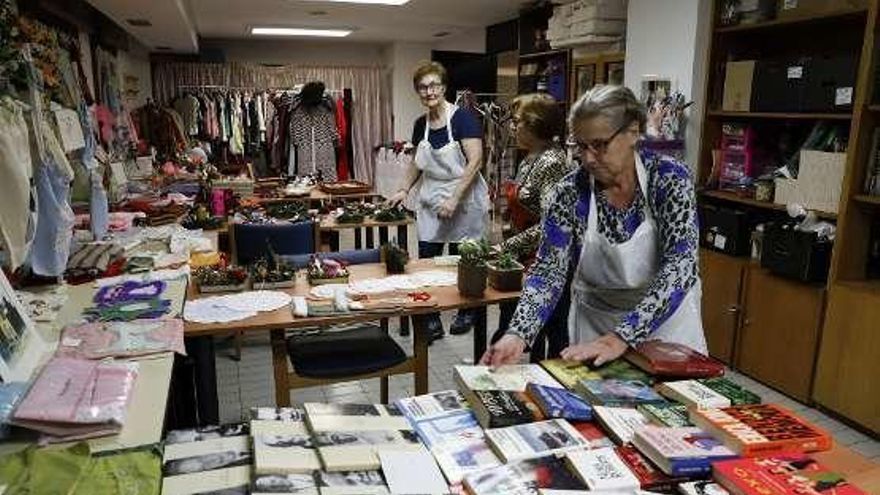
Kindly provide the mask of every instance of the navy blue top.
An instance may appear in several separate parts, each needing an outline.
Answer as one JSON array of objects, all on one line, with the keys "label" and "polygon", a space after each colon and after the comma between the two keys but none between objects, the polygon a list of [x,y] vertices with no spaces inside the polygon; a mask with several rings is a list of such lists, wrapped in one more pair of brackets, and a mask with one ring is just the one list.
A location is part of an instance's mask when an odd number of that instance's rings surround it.
[{"label": "navy blue top", "polygon": [[[483,132],[482,126],[476,115],[472,111],[460,108],[453,115],[451,120],[452,128],[452,137],[457,141],[468,138],[482,138]],[[448,143],[448,139],[446,125],[438,129],[429,129],[428,139],[434,149],[439,149]],[[426,117],[424,115],[415,120],[411,142],[416,146],[423,140]]]}]

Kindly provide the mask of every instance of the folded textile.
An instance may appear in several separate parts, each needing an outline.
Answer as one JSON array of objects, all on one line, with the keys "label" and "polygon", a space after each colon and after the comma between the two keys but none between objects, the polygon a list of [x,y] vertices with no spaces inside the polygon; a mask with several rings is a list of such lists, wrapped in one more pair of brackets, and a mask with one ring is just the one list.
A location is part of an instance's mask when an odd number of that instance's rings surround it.
[{"label": "folded textile", "polygon": [[56,356],[86,359],[102,359],[108,357],[124,357],[170,351],[186,356],[183,335],[183,321],[175,318],[149,320],[137,320],[126,322],[98,322],[66,327],[62,333]]}]

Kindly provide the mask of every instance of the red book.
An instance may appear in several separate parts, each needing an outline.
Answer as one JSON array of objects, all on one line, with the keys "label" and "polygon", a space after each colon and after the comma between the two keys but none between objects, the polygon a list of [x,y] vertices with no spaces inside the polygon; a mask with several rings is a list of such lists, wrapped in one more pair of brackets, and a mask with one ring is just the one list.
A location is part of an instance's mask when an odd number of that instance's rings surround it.
[{"label": "red book", "polygon": [[675,492],[677,485],[690,480],[685,477],[673,477],[666,474],[656,467],[642,454],[632,444],[625,444],[614,448],[618,455],[638,479],[643,490],[666,493],[671,492]]},{"label": "red book", "polygon": [[840,474],[830,471],[813,459],[799,454],[793,454],[774,457],[748,458],[724,461],[713,464],[713,473],[716,480],[734,495],[866,495],[863,491],[849,484]]},{"label": "red book", "polygon": [[572,426],[589,442],[589,449],[596,449],[604,447],[613,447],[614,444],[601,429],[592,422],[571,422]]},{"label": "red book", "polygon": [[684,378],[704,378],[720,376],[724,374],[724,365],[712,358],[698,352],[682,344],[670,343],[657,340],[651,340],[638,345],[635,349],[626,353],[626,359],[649,374],[656,376]]},{"label": "red book", "polygon": [[692,423],[720,439],[732,450],[740,455],[748,457],[765,456],[781,453],[800,453],[827,450],[832,447],[832,438],[827,432],[814,426],[783,407],[773,404],[758,404],[756,405],[741,405],[724,408],[703,410],[691,409],[688,414]]}]

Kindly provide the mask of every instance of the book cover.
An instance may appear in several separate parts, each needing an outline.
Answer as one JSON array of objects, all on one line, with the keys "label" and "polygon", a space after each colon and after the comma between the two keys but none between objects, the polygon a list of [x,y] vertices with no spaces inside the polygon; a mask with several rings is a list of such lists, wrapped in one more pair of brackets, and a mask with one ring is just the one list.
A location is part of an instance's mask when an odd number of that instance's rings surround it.
[{"label": "book cover", "polygon": [[311,430],[316,432],[344,430],[349,431],[386,431],[411,429],[410,424],[397,407],[385,406],[378,404],[324,403],[305,403],[306,420]]},{"label": "book cover", "polygon": [[733,458],[737,455],[721,443],[718,439],[696,427],[661,427],[650,425],[635,432],[633,444],[666,474],[673,476],[680,476],[699,477],[711,474],[711,463],[717,461]]},{"label": "book cover", "polygon": [[761,404],[762,400],[760,396],[724,377],[715,377],[717,378],[700,379],[699,382],[705,386],[726,397],[730,400],[731,405]]},{"label": "book cover", "polygon": [[449,487],[434,458],[428,451],[422,450],[413,452],[401,452],[385,451],[379,453],[382,469],[382,473],[390,491],[395,494],[444,494],[449,491]]},{"label": "book cover", "polygon": [[544,415],[549,418],[557,418],[566,419],[572,421],[588,421],[592,419],[592,407],[580,396],[566,389],[552,387],[548,387],[536,384],[529,384],[527,387],[527,392],[529,396],[540,409]]},{"label": "book cover", "polygon": [[531,495],[537,493],[541,489],[574,490],[582,490],[586,488],[585,484],[579,479],[567,468],[564,460],[555,456],[546,456],[538,458],[516,462],[469,475],[465,477],[464,485],[472,495]]},{"label": "book cover", "polygon": [[415,424],[415,431],[423,443],[430,448],[436,445],[452,442],[474,440],[481,440],[484,436],[484,432],[473,413],[469,410],[462,410],[457,413],[420,421]]},{"label": "book cover", "polygon": [[366,471],[330,472],[319,471],[316,476],[317,484],[319,488],[321,495],[385,495],[390,493],[380,471],[376,470],[368,470]]},{"label": "book cover", "polygon": [[369,430],[367,431],[347,431],[315,432],[313,439],[324,470],[329,472],[352,471],[366,471],[379,469],[381,465],[377,453],[382,450],[393,450],[397,451],[418,450],[424,448],[413,431],[408,430],[394,431],[383,431]]},{"label": "book cover", "polygon": [[454,377],[459,390],[464,393],[468,391],[485,390],[501,390],[519,392],[524,392],[528,383],[535,383],[547,386],[560,386],[540,365],[530,364],[501,366],[493,369],[487,366],[458,365],[454,367]]},{"label": "book cover", "polygon": [[669,427],[677,427],[692,426],[688,416],[688,409],[686,405],[675,403],[667,403],[665,404],[644,404],[637,406],[637,410],[646,416],[652,424]]},{"label": "book cover", "polygon": [[654,376],[689,378],[700,378],[721,376],[724,372],[724,365],[712,358],[681,344],[652,340],[640,344],[625,354],[625,358],[646,372]]},{"label": "book cover", "polygon": [[320,469],[320,463],[314,446],[305,425],[301,422],[266,420],[254,420],[251,424],[251,432],[253,439],[255,474],[308,474]]},{"label": "book cover", "polygon": [[572,425],[588,443],[588,448],[595,449],[595,448],[612,447],[616,444],[608,437],[602,429],[592,422],[571,422]]},{"label": "book cover", "polygon": [[213,425],[193,428],[173,430],[167,432],[164,442],[167,445],[182,443],[197,442],[212,439],[240,436],[248,437],[249,433],[249,423],[244,422],[221,425]]},{"label": "book cover", "polygon": [[617,407],[634,407],[639,404],[650,403],[662,403],[666,401],[645,382],[633,380],[607,379],[599,380],[583,380],[577,384],[576,391],[582,394],[590,404]]},{"label": "book cover", "polygon": [[489,430],[486,431],[486,437],[498,456],[506,462],[540,457],[548,455],[586,447],[588,443],[573,426],[565,420],[555,419],[527,424]]},{"label": "book cover", "polygon": [[727,408],[689,411],[692,423],[720,439],[733,451],[746,457],[771,455],[783,452],[809,452],[827,450],[832,447],[832,438],[827,432],[807,422],[781,406],[773,404],[732,406]]},{"label": "book cover", "polygon": [[614,448],[605,448],[572,452],[566,454],[567,461],[574,471],[586,484],[590,490],[635,490],[641,487],[637,477],[631,472],[629,468],[619,457]]},{"label": "book cover", "polygon": [[431,452],[434,456],[449,484],[461,483],[468,474],[486,470],[500,466],[501,462],[484,439],[472,439],[438,444],[431,448]]},{"label": "book cover", "polygon": [[251,481],[251,465],[242,465],[232,467],[199,472],[200,471],[165,477],[162,482],[162,495],[192,495],[210,493],[239,494],[244,495],[248,494]]},{"label": "book cover", "polygon": [[615,449],[621,459],[625,462],[632,472],[639,480],[643,490],[647,490],[667,493],[675,491],[677,485],[690,479],[678,476],[674,477],[670,476],[664,473],[654,466],[637,448],[630,444],[616,447]]},{"label": "book cover", "polygon": [[498,428],[527,423],[544,419],[543,415],[537,405],[523,392],[513,392],[501,390],[474,390],[470,395],[473,399],[471,406],[478,421],[483,428]]},{"label": "book cover", "polygon": [[403,415],[412,422],[419,421],[458,412],[469,409],[469,405],[461,393],[455,390],[447,390],[418,396],[403,398],[395,402],[396,405]]},{"label": "book cover", "polygon": [[731,405],[730,400],[725,396],[706,386],[695,380],[681,380],[665,382],[657,385],[657,391],[664,396],[687,406],[694,407],[702,409],[727,407]]},{"label": "book cover", "polygon": [[280,408],[266,407],[252,407],[250,410],[250,418],[253,420],[266,420],[289,421],[302,422],[305,418],[305,411],[300,408],[284,407]]},{"label": "book cover", "polygon": [[863,495],[865,492],[849,484],[843,476],[830,470],[810,457],[797,454],[787,454],[772,457],[754,458],[745,458],[715,463],[714,468],[714,475],[718,482],[733,494],[744,495]]},{"label": "book cover", "polygon": [[167,462],[181,459],[197,457],[215,453],[232,451],[237,452],[247,452],[251,451],[251,444],[249,435],[238,435],[240,436],[210,438],[194,442],[182,442],[166,445],[163,454],[163,462]]},{"label": "book cover", "polygon": [[700,480],[681,483],[678,487],[679,492],[683,495],[729,495],[729,492],[716,482],[711,480]]},{"label": "book cover", "polygon": [[640,412],[636,409],[629,408],[594,406],[594,413],[600,423],[618,444],[623,444],[631,442],[635,430],[649,424],[648,419]]},{"label": "book cover", "polygon": [[251,495],[278,494],[319,495],[319,491],[313,474],[263,474],[261,475],[255,475],[251,484],[250,491]]},{"label": "book cover", "polygon": [[582,380],[589,379],[601,379],[602,376],[582,362],[559,359],[549,359],[540,362],[540,365],[547,371],[567,389],[574,389],[575,385]]}]

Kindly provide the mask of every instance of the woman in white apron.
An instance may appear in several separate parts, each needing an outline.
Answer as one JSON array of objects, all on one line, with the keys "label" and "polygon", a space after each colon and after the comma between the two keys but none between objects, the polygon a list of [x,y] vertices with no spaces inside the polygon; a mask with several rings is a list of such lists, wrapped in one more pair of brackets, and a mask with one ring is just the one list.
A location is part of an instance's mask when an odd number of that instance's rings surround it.
[{"label": "woman in white apron", "polygon": [[[466,238],[480,238],[485,235],[488,217],[488,187],[480,172],[482,161],[482,127],[476,117],[445,100],[447,73],[441,64],[430,62],[417,67],[412,81],[427,114],[415,122],[412,143],[417,144],[415,158],[399,191],[388,200],[392,203],[400,203],[408,197],[412,188],[419,182],[418,192],[415,199],[420,259],[440,255],[448,243],[450,254],[457,254],[457,243]],[[472,312],[460,311],[450,332],[456,334],[468,332],[473,324]],[[442,337],[444,332],[437,313],[426,317],[434,339]]]},{"label": "woman in white apron", "polygon": [[571,301],[568,330],[571,345],[560,353],[561,358],[601,364],[619,357],[631,346],[652,338],[682,344],[706,353],[700,310],[701,286],[698,271],[698,226],[693,182],[686,164],[636,148],[645,124],[645,109],[628,88],[617,86],[597,86],[581,97],[572,108],[569,118],[573,146],[581,166],[554,189],[544,207],[544,233],[535,264],[530,272],[508,334],[489,349],[481,361],[495,365],[518,362],[537,331],[551,315],[567,279],[571,278]]}]

